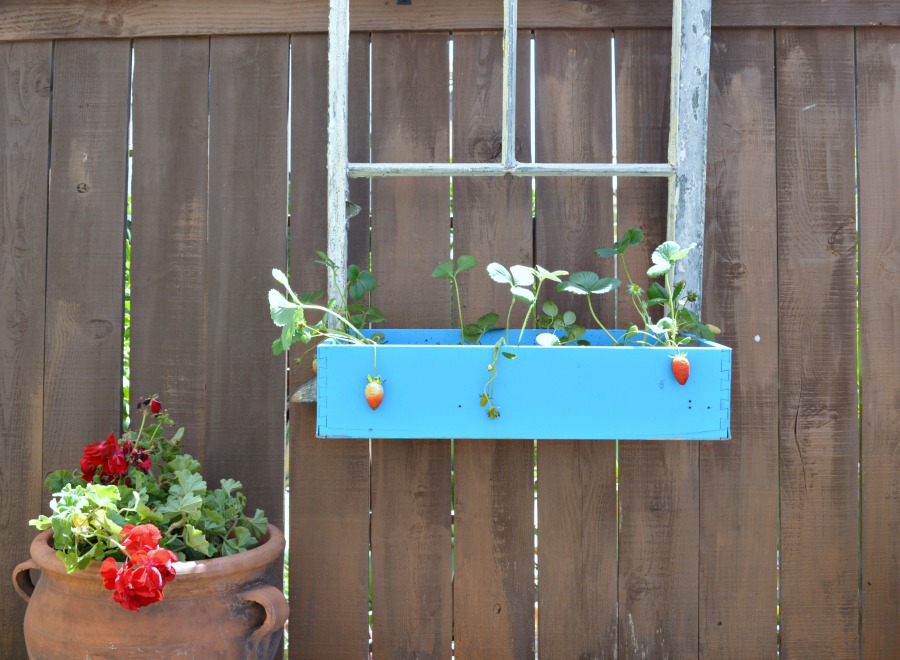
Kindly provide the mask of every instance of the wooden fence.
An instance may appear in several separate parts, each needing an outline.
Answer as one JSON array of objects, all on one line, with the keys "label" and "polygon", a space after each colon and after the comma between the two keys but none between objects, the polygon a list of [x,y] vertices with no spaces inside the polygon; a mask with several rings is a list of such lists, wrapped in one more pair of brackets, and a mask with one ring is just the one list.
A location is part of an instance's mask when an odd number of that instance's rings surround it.
[{"label": "wooden fence", "polygon": [[[31,519],[47,504],[40,485],[46,471],[73,465],[83,444],[103,438],[121,424],[126,197],[131,180],[130,376],[132,397],[158,392],[211,479],[233,475],[276,524],[290,526],[291,658],[366,658],[371,640],[375,658],[634,658],[845,658],[891,658],[900,650],[900,92],[900,8],[884,1],[713,2],[704,315],[735,351],[731,442],[416,441],[316,440],[312,404],[290,404],[290,514],[283,507],[285,400],[311,373],[272,356],[266,297],[272,267],[287,267],[298,290],[324,289],[324,271],[311,260],[325,244],[326,45],[323,0],[310,3],[45,1],[0,6],[0,578],[27,556]],[[610,269],[591,253],[630,225],[644,229],[648,248],[628,260],[631,274],[640,273],[665,230],[665,180],[618,179],[615,198],[610,179],[545,179],[529,180],[455,179],[440,179],[354,181],[350,194],[365,210],[351,225],[351,263],[372,259],[377,303],[394,327],[442,327],[451,323],[450,289],[428,275],[452,250],[490,260],[578,270]],[[666,157],[670,53],[667,2],[522,0],[517,158],[564,162],[611,161],[660,162]],[[492,161],[500,154],[501,16],[490,3],[415,0],[409,7],[362,0],[352,6],[350,160],[368,160],[380,161]],[[23,657],[23,606],[5,576],[0,583],[0,658]],[[503,306],[503,289],[474,273],[462,282],[467,316]],[[627,298],[602,309],[604,321],[622,327],[633,320]],[[531,40],[534,46],[534,144],[528,100]],[[566,387],[549,375],[535,387]],[[539,532],[535,583],[535,510]]]}]

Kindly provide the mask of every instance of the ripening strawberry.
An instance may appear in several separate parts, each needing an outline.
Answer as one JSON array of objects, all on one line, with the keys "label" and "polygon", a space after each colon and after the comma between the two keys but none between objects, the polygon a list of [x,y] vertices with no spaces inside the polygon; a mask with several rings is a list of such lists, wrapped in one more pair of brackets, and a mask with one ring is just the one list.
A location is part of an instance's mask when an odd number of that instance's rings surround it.
[{"label": "ripening strawberry", "polygon": [[378,376],[367,376],[368,381],[365,387],[365,397],[370,408],[374,410],[378,408],[384,397],[383,380]]},{"label": "ripening strawberry", "polygon": [[690,373],[690,364],[687,355],[683,353],[678,353],[672,357],[672,372],[675,378],[680,385],[685,385],[688,380]]}]

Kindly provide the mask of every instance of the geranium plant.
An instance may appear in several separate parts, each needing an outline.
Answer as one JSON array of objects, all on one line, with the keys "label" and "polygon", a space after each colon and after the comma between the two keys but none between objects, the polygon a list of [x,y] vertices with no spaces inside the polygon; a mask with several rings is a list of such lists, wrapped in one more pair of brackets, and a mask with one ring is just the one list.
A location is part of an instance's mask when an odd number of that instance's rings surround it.
[{"label": "geranium plant", "polygon": [[111,599],[132,611],[162,600],[164,586],[176,578],[175,562],[232,555],[254,547],[266,529],[267,519],[259,508],[252,517],[245,514],[246,497],[240,492],[241,482],[224,478],[217,489],[210,490],[200,473],[200,463],[182,450],[183,427],[167,438],[166,430],[174,424],[155,396],[142,400],[137,407],[141,415],[140,429],[85,446],[78,470],[51,472],[44,485],[53,494],[49,513],[29,522],[40,530],[52,529],[54,549],[70,573],[101,561],[100,573],[106,588],[112,591]]}]

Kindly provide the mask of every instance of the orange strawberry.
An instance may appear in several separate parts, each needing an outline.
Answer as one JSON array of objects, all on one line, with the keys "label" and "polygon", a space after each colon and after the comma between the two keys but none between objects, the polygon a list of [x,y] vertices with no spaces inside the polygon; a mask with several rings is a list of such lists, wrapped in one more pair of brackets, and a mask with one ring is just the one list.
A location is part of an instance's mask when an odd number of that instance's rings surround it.
[{"label": "orange strawberry", "polygon": [[384,397],[384,389],[382,384],[384,381],[377,375],[375,376],[367,376],[368,381],[365,387],[365,397],[370,408],[374,410],[378,408]]},{"label": "orange strawberry", "polygon": [[688,380],[690,373],[690,364],[687,355],[680,352],[672,356],[672,372],[675,378],[680,385],[685,385]]}]

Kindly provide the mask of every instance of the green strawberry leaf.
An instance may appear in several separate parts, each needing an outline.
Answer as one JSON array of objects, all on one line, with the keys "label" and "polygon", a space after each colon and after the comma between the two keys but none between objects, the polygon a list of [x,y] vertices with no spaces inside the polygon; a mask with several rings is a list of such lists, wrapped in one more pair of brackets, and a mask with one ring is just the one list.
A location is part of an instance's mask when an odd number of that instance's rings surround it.
[{"label": "green strawberry leaf", "polygon": [[443,279],[448,279],[452,280],[454,276],[453,261],[448,259],[447,261],[441,262],[434,270],[431,276],[434,278]]},{"label": "green strawberry leaf", "polygon": [[461,255],[457,261],[457,267],[455,273],[456,274],[474,269],[478,264],[477,260],[473,257],[469,255]]},{"label": "green strawberry leaf", "polygon": [[621,281],[616,278],[600,278],[595,272],[582,271],[571,274],[568,281],[557,284],[557,290],[582,295],[606,293],[615,289],[621,285]]},{"label": "green strawberry leaf", "polygon": [[515,285],[515,282],[511,273],[505,267],[498,263],[492,262],[486,268],[489,277],[496,282],[503,284]]}]

